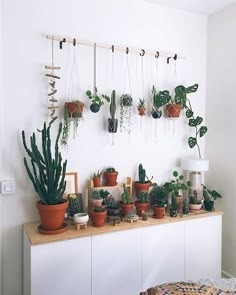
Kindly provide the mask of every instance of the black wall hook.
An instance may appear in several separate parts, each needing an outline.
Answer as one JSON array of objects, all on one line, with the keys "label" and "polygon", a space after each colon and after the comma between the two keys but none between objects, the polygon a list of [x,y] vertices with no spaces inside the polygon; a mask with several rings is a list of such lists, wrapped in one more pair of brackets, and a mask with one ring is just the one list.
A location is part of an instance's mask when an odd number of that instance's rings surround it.
[{"label": "black wall hook", "polygon": [[167,64],[169,64],[170,60],[172,57],[168,57],[167,60]]},{"label": "black wall hook", "polygon": [[142,49],[140,55],[142,58],[145,54],[145,50],[143,49]]},{"label": "black wall hook", "polygon": [[129,48],[127,46],[126,48],[126,54],[130,53],[129,52]]},{"label": "black wall hook", "polygon": [[73,46],[77,45],[76,44],[76,39],[74,37],[73,42]]},{"label": "black wall hook", "polygon": [[114,53],[114,45],[112,45],[112,53]]},{"label": "black wall hook", "polygon": [[176,62],[177,59],[177,54],[175,54],[173,58]]},{"label": "black wall hook", "polygon": [[62,43],[64,42],[65,44],[66,40],[64,37],[63,40],[59,42],[60,49],[62,49]]},{"label": "black wall hook", "polygon": [[169,64],[171,58],[173,58],[176,62],[177,58],[177,54],[175,54],[174,57],[168,57],[167,60],[167,64]]},{"label": "black wall hook", "polygon": [[160,55],[159,51],[156,51],[155,59],[156,57],[158,59]]}]

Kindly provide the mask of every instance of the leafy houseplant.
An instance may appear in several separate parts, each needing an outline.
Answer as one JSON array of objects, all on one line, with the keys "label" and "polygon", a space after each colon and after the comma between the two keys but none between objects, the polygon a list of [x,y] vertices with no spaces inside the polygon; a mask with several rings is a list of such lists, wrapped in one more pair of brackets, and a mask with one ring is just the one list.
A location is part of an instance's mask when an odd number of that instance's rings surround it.
[{"label": "leafy houseplant", "polygon": [[96,172],[98,173],[94,172],[93,177],[93,181],[94,187],[100,187],[101,185],[101,179],[102,171],[100,173],[99,170]]},{"label": "leafy houseplant", "polygon": [[145,115],[146,107],[146,100],[144,99],[139,99],[139,102],[137,106],[138,111],[138,115],[140,116],[144,116]]},{"label": "leafy houseplant", "polygon": [[214,201],[219,198],[223,198],[222,197],[217,191],[213,190],[209,190],[206,186],[202,185],[203,187],[203,192],[204,206],[207,212],[208,211],[214,211]]},{"label": "leafy houseplant", "polygon": [[64,119],[62,136],[61,143],[63,146],[67,146],[67,144],[70,132],[71,123],[73,123],[73,126],[74,134],[77,134],[77,129],[79,125],[80,120],[83,119],[83,111],[84,105],[81,101],[77,100],[76,101],[66,102],[64,105]]},{"label": "leafy houseplant", "polygon": [[86,92],[87,97],[91,100],[90,110],[94,113],[97,113],[100,109],[101,106],[104,105],[104,102],[110,102],[110,97],[107,97],[109,96],[103,94],[99,96],[98,96],[97,92],[97,88],[95,86],[94,90],[94,94],[92,94],[92,91],[88,90]]},{"label": "leafy houseplant", "polygon": [[37,203],[37,207],[39,211],[41,222],[40,230],[45,232],[50,231],[51,235],[54,230],[56,234],[57,231],[62,229],[66,210],[68,206],[68,201],[63,199],[63,195],[65,191],[66,185],[65,177],[67,161],[62,162],[62,157],[59,151],[59,141],[62,130],[62,122],[59,126],[54,148],[55,150],[53,156],[51,144],[51,137],[50,133],[51,125],[47,126],[45,122],[41,134],[41,153],[36,141],[35,133],[34,132],[30,138],[30,142],[31,150],[27,145],[24,131],[22,131],[22,135],[23,145],[31,161],[32,170],[29,165],[25,156],[24,159],[24,164],[28,175],[32,183],[37,194],[39,195],[40,199]]},{"label": "leafy houseplant", "polygon": [[151,182],[152,178],[150,179],[148,178],[146,174],[146,170],[143,168],[142,164],[139,164],[138,170],[139,180],[135,182],[134,183],[136,194],[140,193],[138,192],[141,191],[149,191],[150,185],[151,187]]},{"label": "leafy houseplant", "polygon": [[175,89],[175,96],[173,100],[171,97],[171,103],[166,106],[167,112],[168,117],[170,117],[174,118],[179,117],[181,109],[182,109],[186,108],[187,96],[188,94],[196,92],[198,88],[198,84],[195,84],[187,88],[182,85],[177,86]]},{"label": "leafy houseplant", "polygon": [[115,169],[116,168],[110,167],[106,169],[103,173],[104,182],[106,186],[115,186],[117,185],[117,181],[118,173]]},{"label": "leafy houseplant", "polygon": [[123,184],[123,192],[121,196],[121,198],[120,205],[122,210],[123,216],[125,216],[133,209],[134,205],[132,201],[131,197],[125,184]]},{"label": "leafy houseplant", "polygon": [[159,109],[162,107],[166,105],[170,101],[171,97],[169,93],[170,92],[166,90],[157,92],[154,86],[153,87],[152,91],[153,95],[153,100],[152,115],[153,119],[157,119],[161,118],[162,114],[162,111]]},{"label": "leafy houseplant", "polygon": [[153,186],[149,194],[150,198],[150,201],[154,211],[154,218],[160,219],[164,218],[165,208],[165,207],[167,203],[168,193],[167,189],[163,186]]},{"label": "leafy houseplant", "polygon": [[173,192],[172,191],[171,198],[170,213],[170,217],[176,217],[177,215],[178,206],[175,193]]},{"label": "leafy houseplant", "polygon": [[146,213],[148,209],[149,205],[148,196],[148,192],[146,191],[139,191],[139,193],[137,195],[137,201],[135,203],[136,208],[137,212],[137,214],[141,217],[144,211]]},{"label": "leafy houseplant", "polygon": [[112,90],[110,106],[110,112],[111,118],[108,118],[108,129],[109,133],[115,133],[117,132],[118,124],[118,119],[115,118],[116,108],[116,94],[115,90]]},{"label": "leafy houseplant", "polygon": [[123,94],[120,98],[120,128],[121,132],[126,131],[127,131],[130,136],[131,133],[131,118],[133,101],[132,97],[128,94]]}]

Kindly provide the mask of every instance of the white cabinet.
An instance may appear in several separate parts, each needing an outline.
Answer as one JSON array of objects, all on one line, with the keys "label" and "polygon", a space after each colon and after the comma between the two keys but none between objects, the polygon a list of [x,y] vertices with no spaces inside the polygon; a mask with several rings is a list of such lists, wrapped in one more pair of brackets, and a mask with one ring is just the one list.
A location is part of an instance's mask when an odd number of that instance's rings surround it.
[{"label": "white cabinet", "polygon": [[143,290],[156,285],[172,281],[180,281],[184,280],[184,222],[178,222],[180,223],[167,224],[156,226],[148,227],[143,229],[143,237],[142,241],[143,245]]},{"label": "white cabinet", "polygon": [[114,233],[98,235],[92,237],[92,295],[104,295],[108,294],[117,295],[138,295],[142,289],[141,282],[141,275],[142,269],[141,264],[142,260],[141,229],[134,229],[130,230],[122,231]]},{"label": "white cabinet", "polygon": [[185,223],[185,280],[195,280],[209,278],[215,279],[221,277],[221,251],[222,229],[222,216],[213,216],[199,219],[191,220]]}]

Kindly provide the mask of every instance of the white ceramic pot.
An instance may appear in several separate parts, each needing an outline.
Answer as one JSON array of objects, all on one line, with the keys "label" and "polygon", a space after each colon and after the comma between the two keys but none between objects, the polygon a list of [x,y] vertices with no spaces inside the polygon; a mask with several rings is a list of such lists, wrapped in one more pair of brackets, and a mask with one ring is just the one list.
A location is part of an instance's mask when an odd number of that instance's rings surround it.
[{"label": "white ceramic pot", "polygon": [[74,215],[73,218],[74,222],[79,224],[88,222],[89,218],[88,214],[86,213],[78,213]]},{"label": "white ceramic pot", "polygon": [[201,210],[202,206],[202,204],[189,204],[189,207],[190,211],[197,212]]}]

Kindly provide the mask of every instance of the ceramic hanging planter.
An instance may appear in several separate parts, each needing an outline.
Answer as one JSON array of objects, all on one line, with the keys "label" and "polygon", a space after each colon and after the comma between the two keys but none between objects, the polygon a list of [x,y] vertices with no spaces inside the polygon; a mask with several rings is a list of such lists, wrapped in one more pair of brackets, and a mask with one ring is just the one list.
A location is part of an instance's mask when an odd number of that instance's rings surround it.
[{"label": "ceramic hanging planter", "polygon": [[111,133],[115,133],[117,132],[118,124],[118,119],[115,118],[116,110],[116,94],[115,90],[112,90],[110,106],[110,112],[111,118],[108,118],[108,132]]}]

